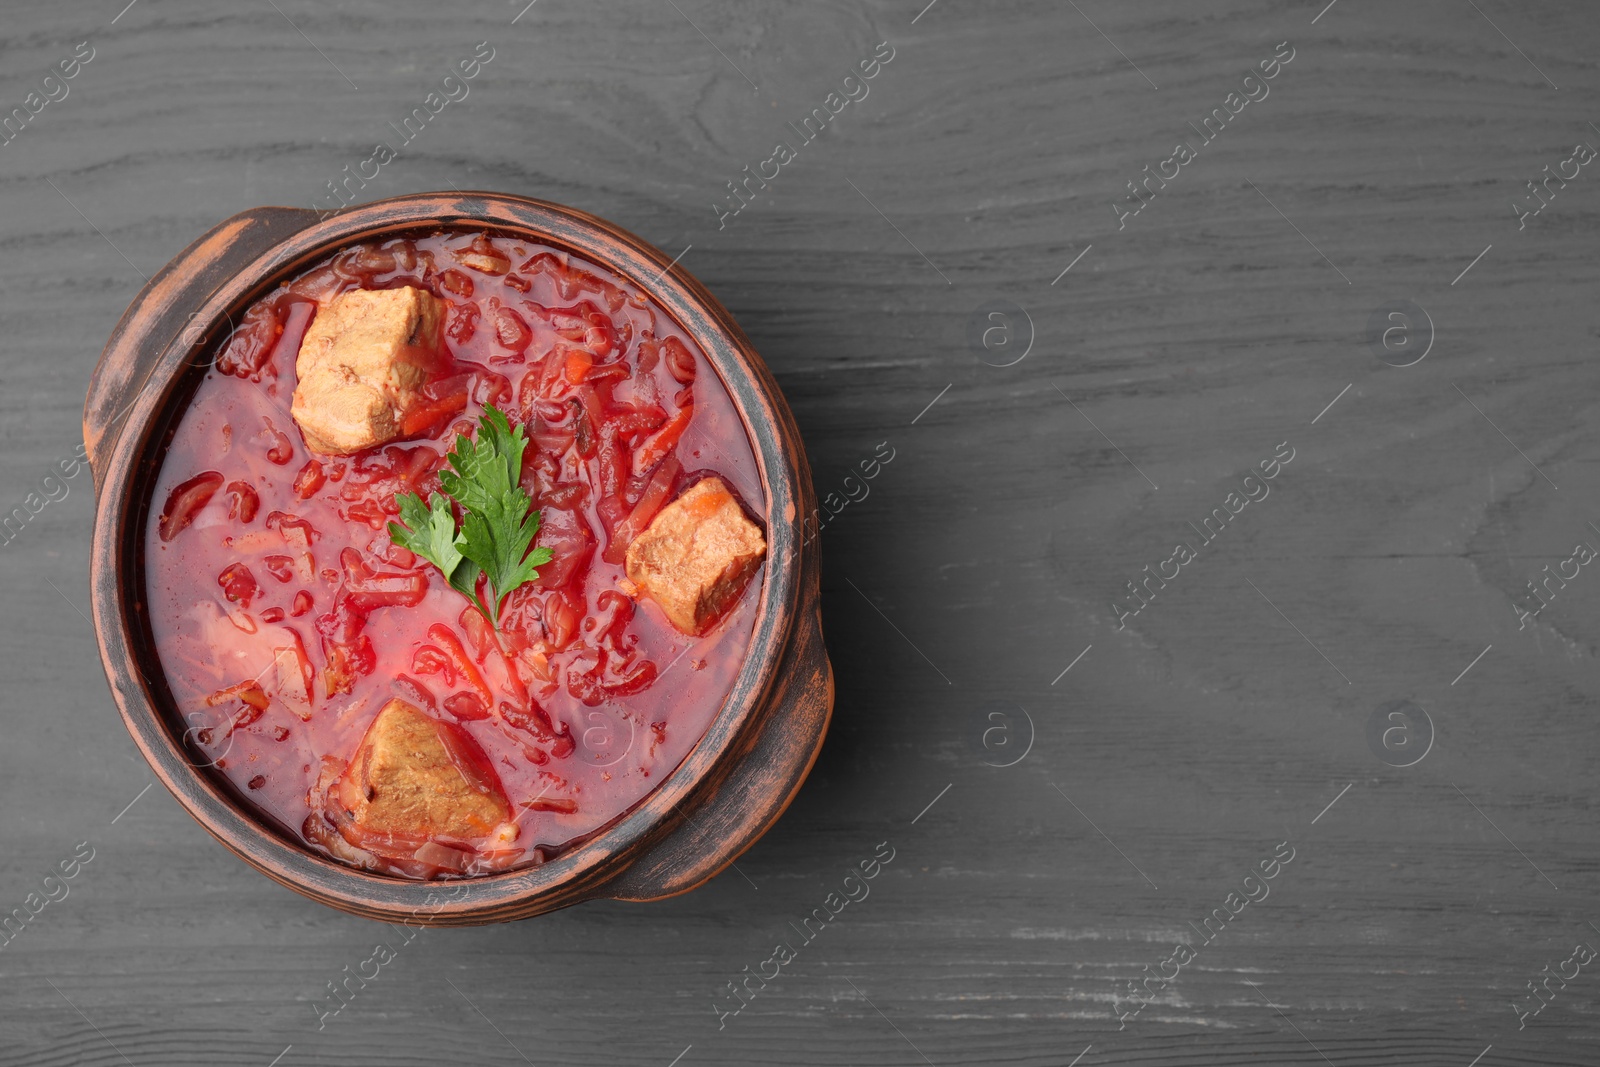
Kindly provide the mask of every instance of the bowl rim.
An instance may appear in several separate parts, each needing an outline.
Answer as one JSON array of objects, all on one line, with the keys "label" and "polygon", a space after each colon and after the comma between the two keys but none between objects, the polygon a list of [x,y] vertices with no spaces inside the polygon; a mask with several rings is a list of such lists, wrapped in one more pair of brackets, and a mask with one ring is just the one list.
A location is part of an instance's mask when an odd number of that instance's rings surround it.
[{"label": "bowl rim", "polygon": [[[411,193],[351,207],[326,217],[299,208],[309,225],[269,244],[217,285],[190,316],[192,328],[168,340],[119,425],[100,442],[104,471],[99,483],[91,561],[92,608],[105,671],[121,716],[151,768],[190,814],[230,850],[281,884],[335,907],[371,917],[438,921],[517,918],[603,895],[605,883],[685,818],[718,771],[736,762],[742,742],[757,725],[794,627],[801,582],[802,531],[795,430],[773,376],[724,306],[673,259],[629,231],[579,209],[502,192]],[[541,865],[468,878],[425,882],[364,871],[314,853],[254,810],[215,774],[195,765],[168,724],[181,718],[142,670],[141,652],[156,657],[143,597],[142,565],[120,565],[140,548],[157,465],[149,462],[153,442],[180,413],[171,408],[180,393],[193,396],[189,384],[226,340],[208,341],[224,321],[315,262],[359,241],[410,232],[456,229],[516,233],[577,255],[630,280],[698,343],[728,391],[745,429],[766,498],[768,556],[750,641],[733,684],[704,734],[664,779],[613,821]],[[135,297],[106,350],[109,354],[167,274],[164,269]]]}]

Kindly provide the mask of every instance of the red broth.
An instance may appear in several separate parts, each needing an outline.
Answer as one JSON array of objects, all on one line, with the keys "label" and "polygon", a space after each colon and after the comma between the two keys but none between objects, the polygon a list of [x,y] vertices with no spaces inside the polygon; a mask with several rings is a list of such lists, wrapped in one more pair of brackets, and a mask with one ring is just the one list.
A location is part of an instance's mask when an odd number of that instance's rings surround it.
[{"label": "red broth", "polygon": [[[526,239],[465,231],[348,248],[252,305],[199,385],[171,438],[152,497],[145,552],[150,624],[168,684],[187,725],[184,741],[197,767],[215,766],[262,813],[315,851],[396,875],[423,878],[479,874],[538,863],[620,817],[666,777],[700,739],[731,688],[751,638],[762,572],[710,633],[694,638],[675,631],[651,601],[629,597],[621,556],[638,500],[669,498],[705,472],[717,473],[759,517],[765,500],[753,454],[733,402],[696,343],[635,285],[603,268]],[[494,850],[441,865],[353,856],[322,811],[326,784],[352,756],[378,709],[395,696],[467,731],[486,753],[516,814],[514,839]],[[345,458],[309,453],[290,414],[297,347],[321,300],[354,288],[383,289],[402,285],[424,289],[448,302],[444,342],[453,363],[433,379],[402,440]],[[504,606],[500,652],[482,619],[431,565],[390,541],[397,492],[438,493],[438,472],[459,431],[472,435],[487,403],[527,428],[522,482],[543,514],[538,539],[555,557]]]}]

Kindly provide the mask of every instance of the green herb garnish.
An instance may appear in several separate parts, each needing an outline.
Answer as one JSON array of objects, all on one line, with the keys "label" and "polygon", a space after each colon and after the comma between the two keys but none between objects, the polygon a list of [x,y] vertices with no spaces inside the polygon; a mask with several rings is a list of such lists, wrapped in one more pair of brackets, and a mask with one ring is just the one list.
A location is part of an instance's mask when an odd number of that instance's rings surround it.
[{"label": "green herb garnish", "polygon": [[[512,428],[504,414],[492,406],[485,406],[476,441],[458,434],[455,450],[447,454],[450,468],[439,471],[440,484],[448,495],[436,494],[427,505],[414,492],[397,496],[402,523],[389,522],[391,540],[434,564],[453,588],[467,597],[498,630],[498,616],[507,596],[518,587],[538,577],[536,568],[550,561],[552,554],[548,547],[528,551],[540,527],[540,514],[518,482],[526,440],[522,426]],[[480,573],[487,576],[493,611],[488,608],[475,592]],[[462,517],[459,530],[450,501],[461,508]]]}]

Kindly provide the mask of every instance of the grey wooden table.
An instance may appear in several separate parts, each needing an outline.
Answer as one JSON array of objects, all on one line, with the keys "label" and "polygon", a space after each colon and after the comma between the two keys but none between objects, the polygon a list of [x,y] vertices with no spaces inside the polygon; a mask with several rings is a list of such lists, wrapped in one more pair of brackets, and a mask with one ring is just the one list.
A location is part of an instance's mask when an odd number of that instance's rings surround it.
[{"label": "grey wooden table", "polygon": [[[1586,563],[1599,543],[1595,266],[1600,10],[1577,2],[1301,0],[1144,4],[895,0],[848,3],[477,1],[26,2],[0,19],[0,112],[13,114],[0,155],[0,505],[28,513],[0,550],[5,708],[0,724],[0,911],[36,912],[0,949],[0,1064],[856,1064],[1283,1064],[1574,1065],[1600,1062],[1595,802],[1600,578]],[[153,781],[110,704],[86,613],[92,486],[73,466],[84,387],[103,340],[146,276],[218,219],[257,204],[334,207],[329,184],[360,168],[380,140],[398,148],[360,199],[459,186],[554,198],[618,221],[675,255],[729,305],[775,370],[802,424],[822,495],[882,449],[895,456],[824,531],[824,619],[839,686],[835,727],[813,776],[784,820],[730,871],[695,893],[656,905],[595,904],[507,927],[397,934],[299,899],[229,857]],[[728,993],[876,850],[894,855],[870,887],[745,1004]],[[404,145],[398,127],[483,40],[494,58]],[[352,1002],[317,1025],[328,984],[371,959],[377,941],[394,954]]]}]

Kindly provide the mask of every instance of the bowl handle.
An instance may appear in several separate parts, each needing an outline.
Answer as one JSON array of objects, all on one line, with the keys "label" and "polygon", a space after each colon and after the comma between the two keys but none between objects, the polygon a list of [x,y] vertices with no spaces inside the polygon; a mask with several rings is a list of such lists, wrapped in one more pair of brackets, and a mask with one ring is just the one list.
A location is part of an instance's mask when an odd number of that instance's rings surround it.
[{"label": "bowl handle", "polygon": [[122,420],[172,343],[180,338],[193,349],[212,339],[205,331],[213,324],[193,322],[195,314],[217,289],[278,243],[320,221],[315,210],[263,206],[228,218],[192,243],[147,282],[118,323],[106,345],[91,378],[84,407],[83,427],[84,443],[98,494],[105,466],[103,459],[115,444]]},{"label": "bowl handle", "polygon": [[822,747],[834,701],[834,679],[824,643],[813,570],[812,585],[798,615],[795,634],[781,664],[768,701],[773,705],[764,728],[731,757],[737,760],[734,771],[686,819],[595,894],[600,897],[631,901],[657,900],[690,891],[724,870],[771,827],[794,798]]}]

